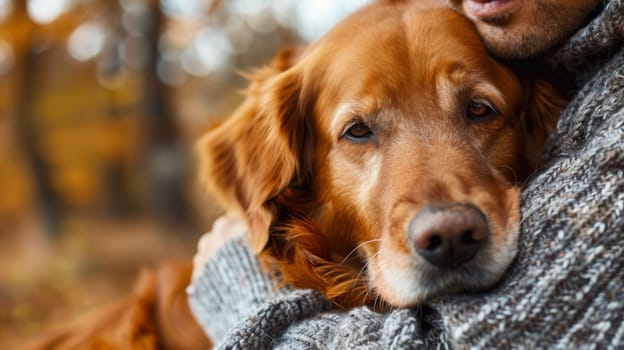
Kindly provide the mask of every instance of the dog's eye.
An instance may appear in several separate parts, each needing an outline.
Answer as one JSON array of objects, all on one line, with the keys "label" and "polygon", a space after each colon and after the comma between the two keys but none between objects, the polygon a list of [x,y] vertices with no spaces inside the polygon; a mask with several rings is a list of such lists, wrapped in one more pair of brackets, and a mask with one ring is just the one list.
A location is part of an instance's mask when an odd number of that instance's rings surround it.
[{"label": "dog's eye", "polygon": [[481,101],[473,101],[468,104],[466,112],[466,117],[471,120],[478,121],[483,121],[497,114],[496,110],[492,107],[489,103]]},{"label": "dog's eye", "polygon": [[344,131],[343,136],[344,137],[353,142],[360,143],[365,142],[373,137],[373,133],[367,125],[363,123],[359,122],[351,125]]}]

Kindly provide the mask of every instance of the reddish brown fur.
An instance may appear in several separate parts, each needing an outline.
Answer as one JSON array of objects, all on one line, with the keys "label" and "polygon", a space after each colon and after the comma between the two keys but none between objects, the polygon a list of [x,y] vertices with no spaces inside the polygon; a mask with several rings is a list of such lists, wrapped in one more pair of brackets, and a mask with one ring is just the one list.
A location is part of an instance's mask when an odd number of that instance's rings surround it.
[{"label": "reddish brown fur", "polygon": [[[475,283],[474,289],[493,284],[515,253],[515,229],[519,220],[519,185],[536,167],[544,140],[556,122],[563,100],[544,81],[517,76],[488,56],[470,22],[450,10],[427,2],[412,5],[394,1],[392,5],[377,3],[353,15],[303,53],[282,52],[270,66],[251,76],[252,83],[246,101],[220,128],[207,134],[199,145],[203,163],[202,177],[227,208],[240,212],[249,222],[251,247],[264,258],[277,263],[286,281],[298,287],[318,289],[341,307],[375,302],[379,296],[392,306],[412,305],[431,295],[407,298],[397,281],[390,283],[384,269],[406,274],[409,269],[428,271],[417,258],[410,257],[404,236],[407,221],[426,203],[471,202],[487,215],[492,231],[491,255],[503,249],[503,258],[483,258],[477,266],[486,270],[488,264],[499,265],[484,284]],[[364,119],[379,130],[378,143],[356,144],[343,141],[340,134],[349,118]],[[464,122],[462,104],[473,96],[493,101],[500,115],[487,122]],[[343,104],[356,101],[352,108]],[[457,291],[450,287],[443,292]]]},{"label": "reddish brown fur", "polygon": [[185,290],[190,282],[192,267],[190,263],[169,262],[156,270],[144,270],[137,282],[132,294],[105,307],[96,310],[91,314],[67,327],[50,333],[24,348],[33,350],[112,349],[126,350],[130,349],[153,350],[160,349],[211,349],[211,343],[197,323],[190,311]]}]

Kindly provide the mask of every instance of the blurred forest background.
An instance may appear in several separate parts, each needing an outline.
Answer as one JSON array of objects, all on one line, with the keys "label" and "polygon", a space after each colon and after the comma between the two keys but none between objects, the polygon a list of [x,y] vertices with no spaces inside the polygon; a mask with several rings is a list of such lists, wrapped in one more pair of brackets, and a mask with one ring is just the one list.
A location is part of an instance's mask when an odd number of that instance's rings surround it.
[{"label": "blurred forest background", "polygon": [[264,63],[281,47],[305,43],[318,37],[342,17],[363,4],[364,0],[0,0],[0,344],[7,349],[20,340],[28,339],[50,325],[63,324],[95,306],[128,292],[139,269],[170,258],[191,259],[198,237],[210,228],[211,222],[221,211],[195,183],[193,143],[206,129],[233,110],[243,98],[239,92],[246,84],[236,71],[247,71]]}]

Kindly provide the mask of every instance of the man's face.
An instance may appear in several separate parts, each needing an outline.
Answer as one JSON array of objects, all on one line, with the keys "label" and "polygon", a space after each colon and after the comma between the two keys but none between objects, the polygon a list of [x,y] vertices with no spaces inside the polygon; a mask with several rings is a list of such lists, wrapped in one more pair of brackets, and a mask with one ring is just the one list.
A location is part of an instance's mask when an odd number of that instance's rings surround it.
[{"label": "man's face", "polygon": [[602,0],[447,0],[454,7],[474,22],[486,46],[494,55],[508,59],[521,59],[537,56],[560,44],[582,26],[596,11]]}]

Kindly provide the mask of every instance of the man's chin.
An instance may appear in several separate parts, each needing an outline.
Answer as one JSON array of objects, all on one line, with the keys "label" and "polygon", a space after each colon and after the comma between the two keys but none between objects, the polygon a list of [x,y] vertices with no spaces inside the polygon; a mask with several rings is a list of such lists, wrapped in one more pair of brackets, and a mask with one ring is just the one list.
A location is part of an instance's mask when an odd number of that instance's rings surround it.
[{"label": "man's chin", "polygon": [[492,55],[500,59],[509,60],[520,60],[530,58],[540,54],[546,49],[544,42],[537,42],[529,35],[521,35],[506,27],[494,25],[486,23],[478,23],[477,28],[482,38],[485,47]]}]

